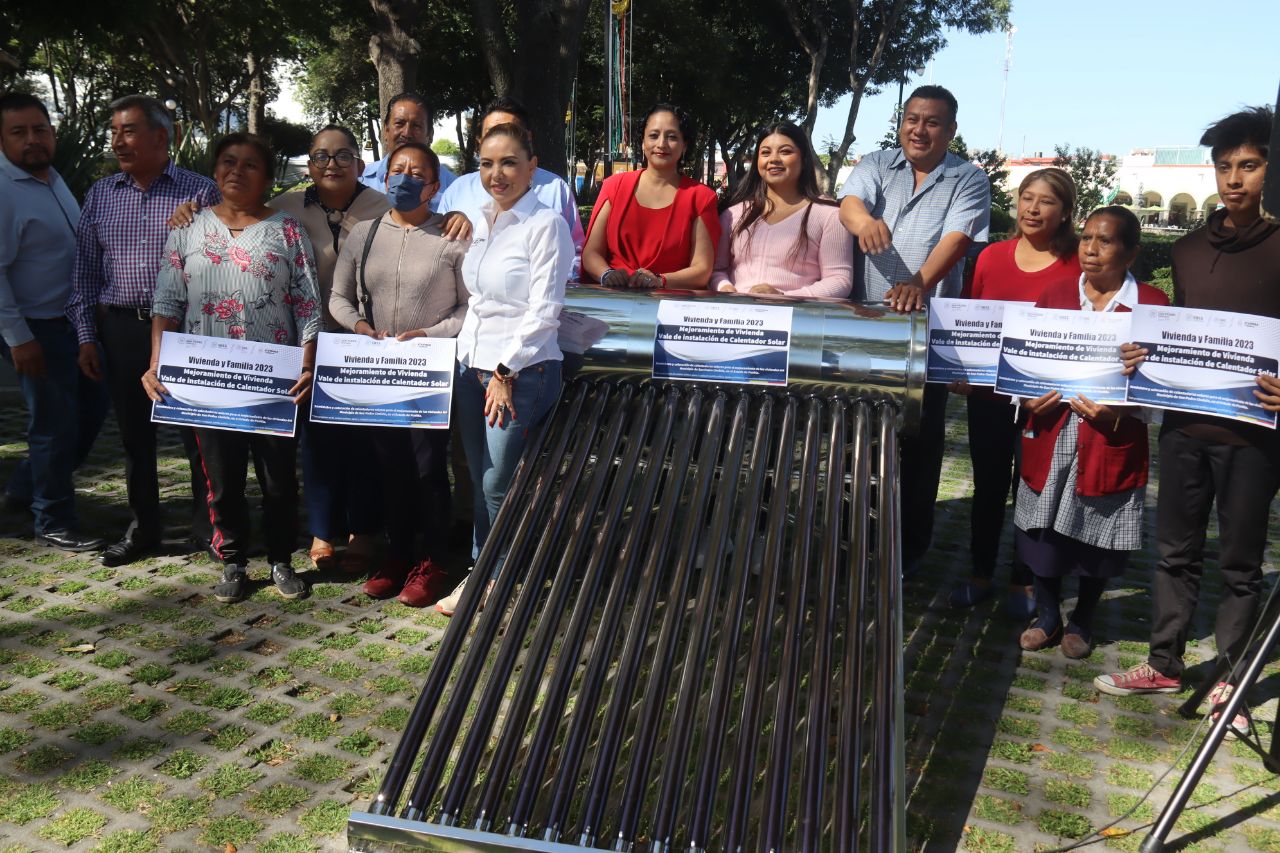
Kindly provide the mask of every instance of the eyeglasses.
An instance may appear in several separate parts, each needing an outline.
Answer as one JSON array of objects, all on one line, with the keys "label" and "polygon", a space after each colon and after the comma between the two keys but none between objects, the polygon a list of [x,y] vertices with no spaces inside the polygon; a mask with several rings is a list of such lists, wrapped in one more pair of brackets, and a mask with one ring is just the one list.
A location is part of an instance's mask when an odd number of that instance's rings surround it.
[{"label": "eyeglasses", "polygon": [[340,167],[347,167],[352,165],[356,161],[357,157],[350,151],[343,149],[331,155],[327,152],[322,150],[313,153],[309,155],[309,162],[319,167],[324,167],[328,165],[331,160],[336,162]]}]

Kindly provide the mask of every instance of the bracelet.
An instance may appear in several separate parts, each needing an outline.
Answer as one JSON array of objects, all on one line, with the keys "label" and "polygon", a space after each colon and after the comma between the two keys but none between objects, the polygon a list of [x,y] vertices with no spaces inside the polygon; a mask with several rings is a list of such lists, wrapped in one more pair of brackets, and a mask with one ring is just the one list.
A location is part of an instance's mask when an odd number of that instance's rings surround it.
[{"label": "bracelet", "polygon": [[617,270],[613,268],[608,268],[600,275],[599,281],[601,285],[607,285],[607,280],[608,276],[612,274],[617,272]]},{"label": "bracelet", "polygon": [[667,289],[667,278],[665,274],[659,274],[659,277],[661,285],[661,289]]}]

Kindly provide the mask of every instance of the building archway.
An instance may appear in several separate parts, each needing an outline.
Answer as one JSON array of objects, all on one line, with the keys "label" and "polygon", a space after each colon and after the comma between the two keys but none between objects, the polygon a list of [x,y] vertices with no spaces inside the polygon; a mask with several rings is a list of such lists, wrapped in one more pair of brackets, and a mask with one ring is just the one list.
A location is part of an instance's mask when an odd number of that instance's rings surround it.
[{"label": "building archway", "polygon": [[1138,202],[1138,216],[1143,225],[1158,225],[1164,213],[1163,196],[1154,190],[1146,190],[1139,195]]},{"label": "building archway", "polygon": [[1205,199],[1201,209],[1204,218],[1206,218],[1218,208],[1221,204],[1221,198],[1216,192]]},{"label": "building archway", "polygon": [[1118,190],[1111,202],[1112,204],[1124,206],[1132,206],[1134,202],[1131,194],[1123,190]]},{"label": "building archway", "polygon": [[1193,212],[1197,211],[1197,207],[1193,197],[1187,193],[1182,192],[1173,196],[1169,202],[1168,225],[1184,227],[1189,225],[1193,217]]}]

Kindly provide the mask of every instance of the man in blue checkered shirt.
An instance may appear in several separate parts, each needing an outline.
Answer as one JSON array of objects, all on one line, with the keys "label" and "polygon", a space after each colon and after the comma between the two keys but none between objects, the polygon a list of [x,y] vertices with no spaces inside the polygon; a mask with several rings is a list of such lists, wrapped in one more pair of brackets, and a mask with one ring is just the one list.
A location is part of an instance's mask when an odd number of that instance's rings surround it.
[{"label": "man in blue checkered shirt", "polygon": [[[943,87],[929,85],[914,90],[904,107],[898,148],[870,153],[862,158],[841,190],[841,221],[857,239],[863,254],[855,265],[855,294],[864,300],[881,301],[900,313],[923,309],[930,294],[956,298],[961,292],[964,258],[971,245],[987,241],[990,213],[990,183],[982,170],[947,149],[957,130],[955,97]],[[919,434],[902,438],[900,467],[904,573],[912,573],[930,545],[943,450],[946,386],[926,385]]]}]

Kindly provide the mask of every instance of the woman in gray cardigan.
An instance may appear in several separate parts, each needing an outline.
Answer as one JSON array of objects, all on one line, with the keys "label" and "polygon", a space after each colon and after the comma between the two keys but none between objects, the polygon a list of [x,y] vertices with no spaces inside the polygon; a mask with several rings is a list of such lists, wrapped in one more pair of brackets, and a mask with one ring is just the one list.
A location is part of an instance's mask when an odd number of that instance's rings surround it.
[{"label": "woman in gray cardigan", "polygon": [[[357,224],[344,243],[335,267],[329,309],[336,322],[347,330],[377,338],[456,337],[466,314],[468,295],[460,270],[468,243],[445,239],[441,230],[442,216],[430,214],[428,203],[438,188],[439,159],[427,146],[407,142],[389,156],[387,191],[393,209],[378,219]],[[448,431],[389,427],[372,430],[382,483],[388,544],[387,558],[364,586],[366,594],[379,599],[399,594],[399,601],[411,607],[426,607],[448,592],[452,585],[446,573],[432,562],[431,554],[445,547],[449,531]],[[368,296],[367,302],[358,295],[360,268],[371,228],[375,230],[362,275]]]}]

